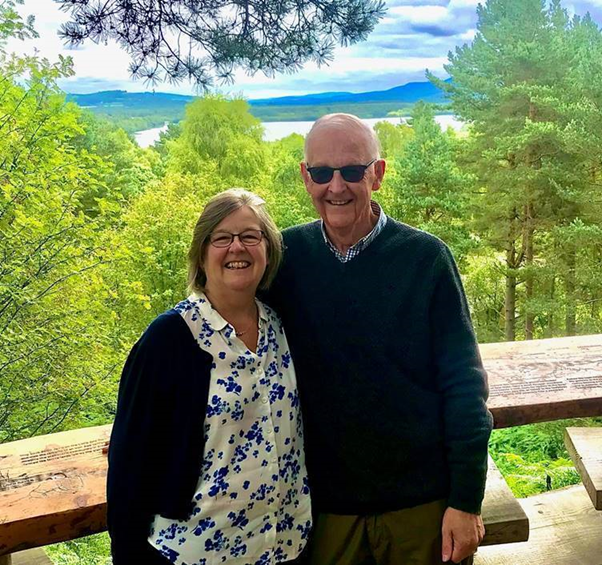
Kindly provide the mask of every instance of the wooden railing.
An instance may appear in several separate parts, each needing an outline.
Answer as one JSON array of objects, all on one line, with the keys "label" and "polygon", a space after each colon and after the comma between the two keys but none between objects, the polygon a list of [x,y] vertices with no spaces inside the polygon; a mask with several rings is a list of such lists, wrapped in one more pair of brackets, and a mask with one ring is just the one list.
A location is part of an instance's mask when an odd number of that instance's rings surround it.
[{"label": "wooden railing", "polygon": [[[110,435],[110,426],[101,426],[34,438],[0,445],[0,556],[23,550],[96,533],[104,530],[106,509],[105,488],[107,461],[102,449]],[[498,428],[566,418],[602,415],[602,335],[482,345],[481,352],[489,375],[490,399],[488,404]],[[529,530],[528,519],[491,460],[483,515],[487,531],[485,544],[500,544],[527,540]],[[8,563],[10,558],[0,557],[0,565]]]}]

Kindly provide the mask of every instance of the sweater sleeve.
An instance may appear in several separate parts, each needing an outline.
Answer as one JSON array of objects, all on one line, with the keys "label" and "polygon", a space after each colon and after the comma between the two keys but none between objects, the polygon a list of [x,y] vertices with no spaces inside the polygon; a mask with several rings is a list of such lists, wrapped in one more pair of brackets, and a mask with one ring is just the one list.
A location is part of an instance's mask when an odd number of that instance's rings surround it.
[{"label": "sweater sleeve", "polygon": [[190,346],[191,335],[186,324],[176,312],[172,311],[158,317],[149,327],[133,348],[125,364],[120,383],[116,416],[109,446],[109,464],[107,480],[107,522],[110,535],[114,565],[123,565],[141,562],[149,547],[147,540],[154,511],[152,500],[156,499],[157,489],[163,487],[160,483],[162,456],[159,444],[163,431],[162,427],[174,408],[176,382],[194,367],[195,349]]},{"label": "sweater sleeve", "polygon": [[434,338],[432,346],[437,378],[437,384],[444,400],[443,408],[445,443],[450,471],[450,492],[448,506],[471,513],[480,513],[484,493],[487,470],[487,454],[488,442],[492,427],[492,418],[486,406],[488,394],[487,376],[482,364],[470,317],[468,306],[457,267],[449,249],[445,246],[438,260],[438,274],[430,312]]}]

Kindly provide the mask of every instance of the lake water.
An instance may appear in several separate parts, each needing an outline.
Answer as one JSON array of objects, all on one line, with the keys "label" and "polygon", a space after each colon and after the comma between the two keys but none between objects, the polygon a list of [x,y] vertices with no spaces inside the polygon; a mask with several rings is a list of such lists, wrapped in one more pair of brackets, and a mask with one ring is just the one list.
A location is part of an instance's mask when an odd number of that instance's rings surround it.
[{"label": "lake water", "polygon": [[[295,133],[305,136],[309,131],[314,121],[291,121],[289,122],[263,122],[264,132],[264,140],[269,141],[274,141]],[[167,122],[164,126],[141,131],[135,133],[135,138],[139,146],[144,148],[149,146],[156,142],[159,138],[160,133],[167,130]],[[456,130],[460,130],[464,124],[451,115],[439,115],[435,117],[436,122],[444,129],[451,127]],[[407,117],[403,118],[397,117],[382,117],[362,120],[372,127],[378,122],[385,121],[395,124],[405,121]]]}]

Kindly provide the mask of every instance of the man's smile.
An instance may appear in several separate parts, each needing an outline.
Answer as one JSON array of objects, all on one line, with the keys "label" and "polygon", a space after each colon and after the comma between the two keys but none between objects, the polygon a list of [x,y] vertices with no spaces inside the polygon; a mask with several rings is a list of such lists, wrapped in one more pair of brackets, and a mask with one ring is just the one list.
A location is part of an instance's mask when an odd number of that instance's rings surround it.
[{"label": "man's smile", "polygon": [[352,200],[348,199],[350,200],[327,200],[326,202],[331,205],[336,206],[343,206],[352,202]]}]

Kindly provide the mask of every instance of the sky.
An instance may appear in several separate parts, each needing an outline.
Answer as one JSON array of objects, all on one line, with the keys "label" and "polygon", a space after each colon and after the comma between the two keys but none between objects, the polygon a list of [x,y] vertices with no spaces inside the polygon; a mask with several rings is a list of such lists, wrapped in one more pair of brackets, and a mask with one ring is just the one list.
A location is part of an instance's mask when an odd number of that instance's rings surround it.
[{"label": "sky", "polygon": [[[424,81],[426,69],[443,78],[447,76],[443,68],[449,51],[471,41],[475,34],[477,0],[386,0],[387,13],[366,41],[344,48],[338,47],[330,65],[319,68],[311,62],[296,74],[280,74],[270,79],[261,73],[249,77],[243,70],[236,71],[234,84],[218,88],[224,93],[242,95],[249,99],[337,91],[360,92],[387,89],[414,81]],[[33,14],[36,19],[35,27],[41,38],[24,42],[10,40],[9,49],[19,53],[31,53],[35,48],[41,56],[55,61],[59,54],[72,56],[74,63],[75,76],[61,81],[60,86],[68,93],[87,93],[105,90],[150,91],[172,92],[182,94],[195,94],[194,84],[183,82],[178,85],[163,83],[152,86],[132,79],[128,71],[129,57],[116,43],[95,44],[89,40],[76,49],[67,48],[57,34],[60,25],[68,20],[68,14],[62,12],[52,0],[27,0],[18,10],[23,15]],[[590,12],[595,21],[602,25],[602,0],[576,0],[562,2],[569,14]]]}]

